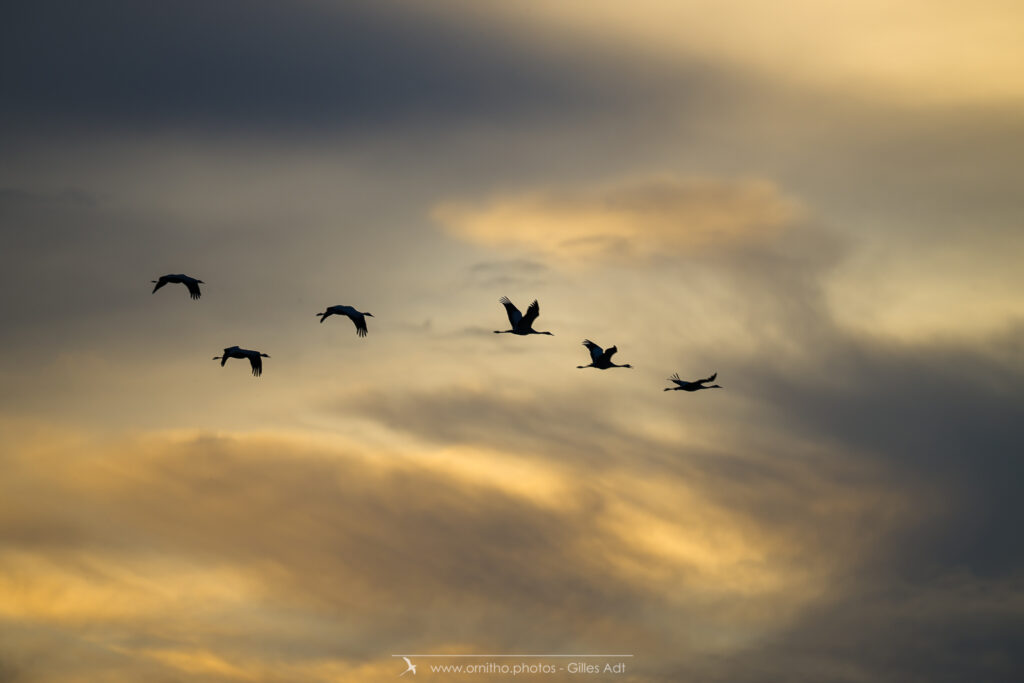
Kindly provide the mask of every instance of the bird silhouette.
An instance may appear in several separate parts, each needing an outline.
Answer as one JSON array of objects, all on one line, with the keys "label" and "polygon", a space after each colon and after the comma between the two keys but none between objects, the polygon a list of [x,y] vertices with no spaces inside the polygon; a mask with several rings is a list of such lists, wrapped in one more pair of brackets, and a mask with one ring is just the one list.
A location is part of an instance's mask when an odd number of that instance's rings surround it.
[{"label": "bird silhouette", "polygon": [[717,376],[717,371],[707,378],[691,381],[681,380],[678,373],[667,379],[678,386],[665,388],[664,391],[683,391],[692,392],[704,389],[717,388],[724,388],[717,384],[707,386],[707,383],[714,381]]},{"label": "bird silhouette", "polygon": [[161,277],[157,280],[150,281],[156,284],[152,291],[153,294],[168,283],[180,283],[186,286],[192,299],[199,299],[201,295],[199,284],[206,284],[202,281],[183,274],[168,274]]},{"label": "bird silhouette", "polygon": [[262,358],[269,358],[268,354],[253,350],[243,349],[237,346],[233,346],[224,349],[222,356],[213,357],[213,360],[220,360],[222,368],[229,358],[248,359],[251,365],[253,375],[259,377],[262,373]]},{"label": "bird silhouette", "polygon": [[631,364],[618,365],[612,362],[611,358],[617,351],[617,347],[613,346],[605,350],[593,342],[588,339],[581,342],[589,351],[591,355],[592,361],[589,365],[581,366],[577,366],[578,369],[593,367],[599,369],[607,369],[617,367],[628,368],[632,368]]},{"label": "bird silhouette", "polygon": [[320,324],[331,315],[343,315],[349,317],[355,325],[357,335],[361,337],[365,337],[368,331],[365,318],[364,316],[374,317],[370,312],[360,312],[351,306],[343,305],[329,306],[323,313],[315,314],[320,317]]},{"label": "bird silhouette", "polygon": [[519,310],[508,298],[503,296],[499,301],[505,308],[512,328],[504,331],[495,330],[494,333],[510,333],[522,336],[533,334],[542,334],[552,336],[554,335],[548,331],[536,331],[531,328],[539,313],[539,303],[535,299],[529,306],[525,316]]}]

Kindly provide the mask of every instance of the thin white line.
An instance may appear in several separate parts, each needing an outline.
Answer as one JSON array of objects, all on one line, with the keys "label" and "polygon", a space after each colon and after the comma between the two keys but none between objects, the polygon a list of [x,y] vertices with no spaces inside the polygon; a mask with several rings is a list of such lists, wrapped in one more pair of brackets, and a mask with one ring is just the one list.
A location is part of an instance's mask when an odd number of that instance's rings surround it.
[{"label": "thin white line", "polygon": [[489,658],[508,657],[544,658],[548,657],[613,658],[633,657],[634,654],[393,654],[392,657],[436,657],[440,658],[445,657],[451,658],[458,657],[473,657],[480,658],[485,657]]}]

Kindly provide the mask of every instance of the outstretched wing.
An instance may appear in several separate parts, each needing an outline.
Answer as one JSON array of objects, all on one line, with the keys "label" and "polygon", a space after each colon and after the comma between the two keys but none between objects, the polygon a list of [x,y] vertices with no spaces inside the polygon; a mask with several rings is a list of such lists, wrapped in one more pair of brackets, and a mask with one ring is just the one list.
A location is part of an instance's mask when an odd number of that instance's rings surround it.
[{"label": "outstretched wing", "polygon": [[610,362],[611,357],[617,352],[617,346],[612,346],[605,350],[595,362],[595,363],[599,363]]},{"label": "outstretched wing", "polygon": [[535,299],[529,306],[526,313],[522,318],[521,325],[527,328],[532,328],[532,326],[539,314],[539,302]]},{"label": "outstretched wing", "polygon": [[678,373],[675,373],[667,380],[672,382],[681,387],[687,386],[690,382],[682,381]]},{"label": "outstretched wing", "polygon": [[190,294],[190,297],[194,300],[199,299],[201,296],[200,288],[198,282],[198,281],[191,279],[184,282]]},{"label": "outstretched wing", "polygon": [[710,376],[704,379],[696,380],[696,382],[694,383],[701,384],[711,382],[715,380],[717,376],[717,371]]},{"label": "outstretched wing", "polygon": [[167,282],[164,278],[160,278],[156,283],[155,287],[153,288],[152,293],[154,293],[161,288],[167,284]]},{"label": "outstretched wing", "polygon": [[350,314],[349,316],[355,325],[357,335],[361,337],[365,337],[368,331],[364,315],[360,314]]},{"label": "outstretched wing", "polygon": [[604,352],[603,348],[586,338],[582,343],[589,351],[593,362],[596,363]]},{"label": "outstretched wing", "polygon": [[408,657],[404,657],[404,655],[402,658],[407,664],[410,668],[413,666],[411,661]]},{"label": "outstretched wing", "polygon": [[262,372],[262,360],[261,356],[257,353],[253,353],[248,356],[252,369],[252,374],[257,377],[261,376]]},{"label": "outstretched wing", "polygon": [[519,310],[507,297],[503,296],[498,301],[503,304],[507,312],[508,318],[513,328],[515,328],[523,318],[522,314]]}]

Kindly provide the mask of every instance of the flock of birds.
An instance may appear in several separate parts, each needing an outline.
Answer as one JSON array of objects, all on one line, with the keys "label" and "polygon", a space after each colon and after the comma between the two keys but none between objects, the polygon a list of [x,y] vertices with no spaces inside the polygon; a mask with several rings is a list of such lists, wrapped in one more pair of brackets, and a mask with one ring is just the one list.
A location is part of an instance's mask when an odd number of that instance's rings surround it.
[{"label": "flock of birds", "polygon": [[[552,332],[534,330],[533,325],[540,313],[539,303],[536,299],[529,305],[525,315],[505,296],[498,301],[505,307],[511,328],[506,330],[495,330],[494,334],[507,333],[523,336],[535,334],[553,336]],[[370,312],[362,312],[349,305],[334,305],[326,308],[324,312],[316,314],[322,324],[330,315],[346,316],[354,323],[358,337],[365,337],[368,332],[366,317],[374,317]],[[587,338],[582,343],[590,353],[591,363],[576,367],[581,369],[590,367],[603,370],[611,368],[633,368],[630,364],[616,364],[610,359],[619,350],[614,346],[604,349]],[[259,377],[262,373],[262,359],[271,357],[259,351],[233,346],[224,349],[222,355],[213,357],[223,367],[229,358],[248,359],[253,375]],[[168,284],[184,284],[191,298],[195,300],[201,297],[200,285],[204,281],[182,274],[169,274],[152,281],[155,285],[153,293]],[[683,391],[692,392],[704,389],[723,388],[717,384],[709,384],[717,378],[717,372],[706,378],[690,381],[682,380],[677,372],[667,379],[677,386],[666,387],[663,391]]]}]

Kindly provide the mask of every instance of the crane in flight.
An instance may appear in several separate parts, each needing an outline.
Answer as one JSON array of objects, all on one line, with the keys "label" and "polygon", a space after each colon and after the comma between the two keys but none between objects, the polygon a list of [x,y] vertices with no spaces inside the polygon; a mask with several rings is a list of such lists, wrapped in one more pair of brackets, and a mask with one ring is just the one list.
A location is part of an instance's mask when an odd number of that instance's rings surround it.
[{"label": "crane in flight", "polygon": [[355,325],[357,335],[361,337],[365,337],[368,331],[365,316],[374,317],[370,312],[360,312],[353,307],[346,305],[335,305],[327,308],[324,312],[315,314],[320,317],[321,324],[324,320],[331,315],[343,315],[349,317]]},{"label": "crane in flight", "polygon": [[511,325],[511,329],[501,331],[496,329],[493,333],[510,333],[522,336],[533,334],[540,334],[554,336],[550,331],[536,331],[531,327],[539,314],[539,304],[536,299],[530,304],[524,316],[519,310],[508,298],[503,296],[499,301],[505,308]]},{"label": "crane in flight", "polygon": [[213,357],[213,360],[221,360],[220,366],[223,367],[229,358],[248,359],[251,366],[253,375],[259,377],[262,373],[262,358],[269,358],[268,354],[253,350],[243,349],[237,346],[224,348],[222,356]]},{"label": "crane in flight", "polygon": [[152,291],[154,293],[167,284],[171,283],[178,284],[184,284],[188,290],[191,298],[194,300],[200,299],[201,295],[199,284],[205,284],[203,281],[183,274],[168,274],[161,277],[157,280],[150,281],[156,284]]},{"label": "crane in flight", "polygon": [[616,367],[627,368],[632,368],[631,364],[618,365],[612,362],[611,358],[617,351],[617,347],[614,346],[604,349],[588,339],[581,343],[589,350],[592,360],[590,364],[583,366],[577,366],[578,369],[592,367],[603,370]]},{"label": "crane in flight", "polygon": [[667,379],[678,386],[664,388],[664,391],[683,391],[692,392],[704,389],[719,388],[724,388],[717,384],[707,385],[707,383],[715,381],[717,375],[717,371],[709,377],[692,381],[681,380],[678,373],[672,374],[674,375]]}]

